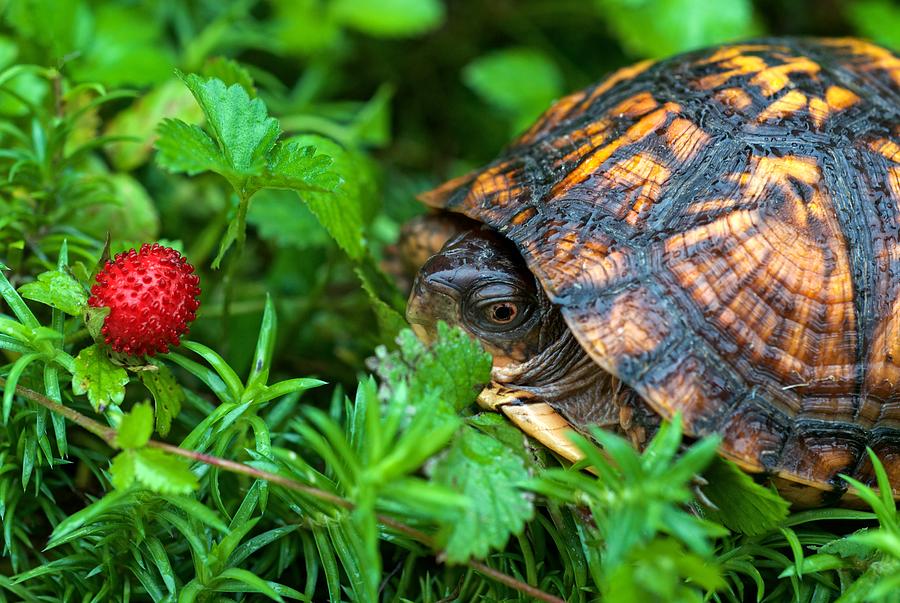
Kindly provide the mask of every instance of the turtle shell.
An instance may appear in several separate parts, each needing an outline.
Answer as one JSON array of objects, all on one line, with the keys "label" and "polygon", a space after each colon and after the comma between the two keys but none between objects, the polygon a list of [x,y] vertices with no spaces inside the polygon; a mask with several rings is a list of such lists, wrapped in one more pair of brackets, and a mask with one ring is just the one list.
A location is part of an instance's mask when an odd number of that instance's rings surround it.
[{"label": "turtle shell", "polygon": [[688,435],[722,434],[721,453],[749,471],[775,474],[787,485],[812,486],[820,504],[839,500],[847,488],[839,473],[872,485],[876,477],[864,448],[871,447],[883,463],[896,489],[900,484],[900,59],[884,48],[856,39],[769,39],[693,52],[655,63],[645,62],[617,71],[598,84],[561,99],[491,164],[422,196],[423,202],[485,223],[513,241],[585,350],[598,364],[633,388],[661,417],[670,418],[680,411]]}]

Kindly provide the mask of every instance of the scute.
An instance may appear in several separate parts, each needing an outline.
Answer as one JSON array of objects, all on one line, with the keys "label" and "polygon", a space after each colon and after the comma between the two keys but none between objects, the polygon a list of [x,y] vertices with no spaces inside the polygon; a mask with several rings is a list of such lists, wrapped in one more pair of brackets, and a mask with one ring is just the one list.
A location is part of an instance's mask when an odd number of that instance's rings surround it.
[{"label": "scute", "polygon": [[838,473],[875,483],[865,446],[875,449],[894,483],[900,488],[900,59],[885,49],[854,39],[797,40],[777,39],[714,48],[621,70],[595,86],[561,100],[489,167],[455,180],[422,197],[425,202],[487,224],[513,240],[578,339],[600,367],[622,379],[666,419],[681,411],[689,435],[723,434],[722,453],[746,469],[776,474],[780,479],[826,492],[795,497],[802,500],[835,501],[847,490]]}]

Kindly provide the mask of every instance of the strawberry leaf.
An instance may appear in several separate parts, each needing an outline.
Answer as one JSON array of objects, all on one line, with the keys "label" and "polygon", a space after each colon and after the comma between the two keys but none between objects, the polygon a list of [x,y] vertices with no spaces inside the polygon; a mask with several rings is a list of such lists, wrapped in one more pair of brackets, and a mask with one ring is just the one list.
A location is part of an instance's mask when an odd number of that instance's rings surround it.
[{"label": "strawberry leaf", "polygon": [[125,450],[116,456],[111,463],[109,470],[111,482],[116,489],[121,490],[129,488],[134,481],[135,477],[135,468],[134,455],[131,450]]},{"label": "strawberry leaf", "polygon": [[179,459],[153,447],[131,451],[134,456],[134,471],[135,479],[144,486],[153,491],[160,494],[187,494],[198,488],[198,480],[185,463]]},{"label": "strawberry leaf", "polygon": [[20,286],[18,290],[22,297],[45,304],[58,309],[70,315],[77,316],[83,312],[87,304],[88,296],[81,284],[67,273],[59,270],[53,270],[39,274],[36,281]]},{"label": "strawberry leaf", "polygon": [[75,359],[74,365],[75,369],[72,379],[73,392],[77,395],[87,394],[89,400],[95,411],[101,412],[108,406],[121,404],[125,394],[125,385],[129,382],[129,377],[124,369],[112,363],[107,354],[101,351],[96,344],[82,350]]},{"label": "strawberry leaf", "polygon": [[219,149],[216,144],[207,133],[197,126],[188,124],[176,119],[164,119],[158,128],[159,137],[156,144],[159,153],[156,159],[160,165],[172,172],[193,175],[207,171],[213,171],[223,175],[228,174],[228,167]]},{"label": "strawberry leaf", "polygon": [[149,404],[143,403],[134,406],[129,413],[124,415],[118,428],[114,444],[120,448],[127,449],[141,448],[149,441],[153,428],[153,411]]},{"label": "strawberry leaf", "polygon": [[410,400],[427,399],[426,392],[432,390],[439,392],[438,398],[447,411],[454,415],[474,401],[479,390],[477,386],[490,382],[491,356],[481,348],[480,344],[460,328],[452,328],[440,321],[437,328],[437,342],[429,348],[418,339],[411,330],[403,330],[397,339],[401,351],[389,354],[382,349],[377,351],[379,358],[378,374],[388,383],[399,383],[407,379]]},{"label": "strawberry leaf", "polygon": [[261,174],[266,164],[266,158],[281,133],[278,121],[269,116],[265,104],[259,99],[251,99],[243,86],[236,84],[226,87],[225,83],[215,78],[205,79],[195,74],[179,75],[194,96],[206,116],[208,126],[218,143],[226,164],[232,176],[247,176]]},{"label": "strawberry leaf", "polygon": [[215,78],[221,80],[227,85],[239,84],[245,89],[251,98],[255,98],[258,94],[254,84],[253,78],[245,67],[236,61],[226,57],[219,56],[208,60],[203,67],[202,74],[208,78]]},{"label": "strawberry leaf", "polygon": [[328,155],[316,154],[316,146],[302,144],[299,139],[278,143],[273,149],[268,160],[265,174],[261,177],[254,179],[250,187],[284,189],[299,191],[329,192],[343,182],[341,178],[328,169],[334,161]]},{"label": "strawberry leaf", "polygon": [[[513,453],[499,441],[468,426],[462,430],[447,454],[435,466],[432,476],[435,481],[465,495],[471,502],[461,513],[457,521],[453,522],[446,544],[446,552],[449,563],[462,563],[472,557],[484,558],[491,549],[502,548],[511,535],[521,533],[526,522],[532,517],[534,510],[532,495],[521,490],[518,485],[528,479],[529,475],[522,457]],[[508,424],[507,430],[516,430]]]},{"label": "strawberry leaf", "polygon": [[180,413],[185,396],[184,391],[171,372],[166,366],[154,361],[150,362],[157,370],[141,371],[140,376],[143,383],[151,393],[155,402],[156,431],[164,437],[170,432],[172,419]]},{"label": "strawberry leaf", "polygon": [[[338,175],[328,179],[320,175],[315,181],[321,185],[319,189],[293,187],[320,222],[343,250],[354,260],[362,260],[366,254],[364,231],[366,222],[374,208],[368,207],[377,196],[371,168],[363,157],[322,136],[305,135],[293,138],[291,144],[312,146],[333,159],[332,170]],[[281,169],[287,169],[293,162],[280,162]]]}]

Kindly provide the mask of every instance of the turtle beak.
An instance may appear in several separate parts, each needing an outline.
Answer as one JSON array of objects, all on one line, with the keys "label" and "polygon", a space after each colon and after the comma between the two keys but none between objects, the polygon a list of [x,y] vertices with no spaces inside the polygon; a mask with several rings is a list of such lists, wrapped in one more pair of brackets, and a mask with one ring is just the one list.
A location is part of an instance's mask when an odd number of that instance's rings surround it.
[{"label": "turtle beak", "polygon": [[437,336],[436,328],[438,321],[442,320],[450,324],[456,324],[458,320],[458,302],[448,291],[442,291],[443,287],[437,286],[421,274],[416,279],[407,305],[406,318],[418,338],[426,344],[430,344],[434,342]]}]

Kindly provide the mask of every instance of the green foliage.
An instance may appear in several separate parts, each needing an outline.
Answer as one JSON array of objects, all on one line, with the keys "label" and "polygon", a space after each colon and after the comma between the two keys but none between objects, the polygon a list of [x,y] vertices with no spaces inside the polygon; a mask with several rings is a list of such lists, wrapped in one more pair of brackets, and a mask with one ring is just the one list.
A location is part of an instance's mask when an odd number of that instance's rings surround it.
[{"label": "green foliage", "polygon": [[[822,509],[789,513],[785,500],[715,456],[716,441],[682,442],[678,422],[663,427],[642,453],[612,434],[592,432],[575,437],[588,459],[575,469],[564,465],[497,414],[473,406],[479,387],[490,380],[491,358],[463,332],[441,325],[430,347],[403,329],[404,295],[387,275],[401,223],[423,210],[413,198],[442,180],[484,163],[555,99],[630,61],[756,34],[860,34],[896,47],[896,6],[880,0],[856,0],[824,12],[810,0],[793,3],[626,0],[496,3],[431,0],[267,0],[213,1],[11,0],[0,9],[0,384],[0,601],[533,601],[532,588],[567,601],[896,601],[900,578],[900,522],[881,465],[873,458],[880,488],[851,483],[867,510]],[[95,270],[109,255],[155,239],[184,251],[201,277],[202,307],[188,339],[167,354],[138,359],[111,354],[99,331],[107,311],[85,306]]]},{"label": "green foliage", "polygon": [[414,400],[423,398],[436,389],[438,401],[445,413],[457,413],[473,402],[477,392],[474,386],[487,384],[490,379],[491,357],[462,331],[448,327],[446,323],[440,322],[437,327],[437,334],[440,343],[430,348],[423,344],[409,329],[402,332],[398,339],[400,351],[388,355],[384,349],[377,350],[380,359],[379,374],[389,383],[405,381],[409,390],[409,397]]},{"label": "green foliage", "polygon": [[487,102],[510,116],[513,121],[515,131],[523,130],[556,99],[562,95],[562,76],[556,64],[542,52],[525,48],[515,48],[495,52],[481,57],[466,66],[463,72],[464,82]]},{"label": "green foliage", "polygon": [[[502,441],[471,428],[465,428],[452,443],[445,457],[440,459],[430,473],[435,482],[458,491],[467,497],[469,503],[453,522],[445,547],[448,562],[457,563],[465,561],[470,557],[483,558],[493,549],[502,549],[511,535],[521,533],[527,520],[531,519],[534,513],[532,499],[520,488],[530,475],[516,448],[509,449]],[[514,431],[514,427],[505,424],[504,429]],[[522,439],[519,435],[518,443],[521,450]]]},{"label": "green foliage", "polygon": [[[760,33],[754,19],[752,3],[748,0],[731,0],[719,3],[713,3],[702,0],[596,0],[596,4],[625,48],[634,55],[654,58],[756,35]],[[685,20],[684,15],[691,15]]]},{"label": "green foliage", "polygon": [[[584,529],[582,541],[587,548],[602,543],[603,552],[595,578],[608,596],[617,591],[632,593],[630,600],[637,601],[666,594],[653,589],[661,589],[683,601],[701,595],[682,586],[684,580],[710,591],[724,584],[712,564],[713,538],[727,534],[727,530],[685,511],[682,505],[692,499],[690,483],[714,458],[719,440],[711,437],[697,443],[676,459],[681,440],[680,419],[670,424],[664,424],[642,454],[634,450],[628,441],[597,429],[591,434],[603,447],[602,451],[581,435],[571,437],[585,455],[585,463],[597,474],[596,478],[571,470],[549,470],[530,484],[534,490],[552,497],[584,505],[590,509],[595,525]],[[648,583],[647,576],[663,570],[658,582]]]},{"label": "green foliage", "polygon": [[88,296],[83,287],[70,275],[60,271],[50,271],[38,274],[36,281],[22,285],[19,289],[19,293],[26,299],[37,301],[51,306],[71,315],[78,315],[83,312],[87,304]]},{"label": "green foliage", "polygon": [[701,509],[705,516],[720,523],[732,531],[753,536],[764,534],[778,527],[788,514],[790,505],[775,492],[754,482],[750,476],[743,472],[734,464],[723,459],[715,459],[703,474],[708,483],[702,489],[705,497],[711,504]]},{"label": "green foliage", "polygon": [[331,4],[331,9],[337,20],[347,26],[372,35],[389,37],[398,36],[407,36],[421,34],[441,24],[444,16],[444,8],[440,0],[336,0]]},{"label": "green foliage", "polygon": [[129,378],[124,368],[113,363],[108,354],[98,345],[92,345],[81,350],[75,359],[72,380],[72,388],[75,395],[87,394],[89,401],[96,411],[100,412],[112,405],[118,405],[123,402],[125,394],[125,385],[129,382]]},{"label": "green foliage", "polygon": [[900,49],[900,7],[895,3],[885,0],[857,0],[846,4],[845,10],[850,20],[861,34],[879,43],[887,46],[895,50]]}]

